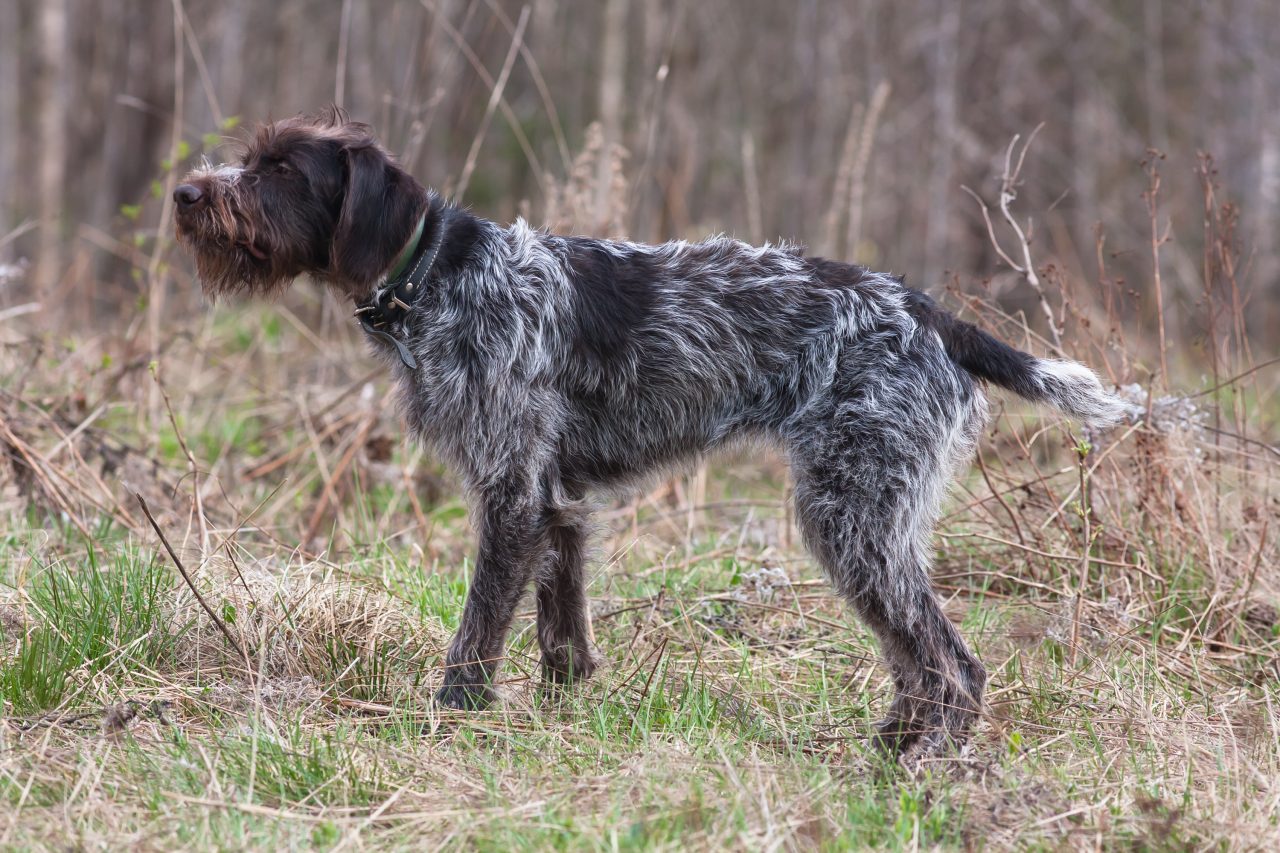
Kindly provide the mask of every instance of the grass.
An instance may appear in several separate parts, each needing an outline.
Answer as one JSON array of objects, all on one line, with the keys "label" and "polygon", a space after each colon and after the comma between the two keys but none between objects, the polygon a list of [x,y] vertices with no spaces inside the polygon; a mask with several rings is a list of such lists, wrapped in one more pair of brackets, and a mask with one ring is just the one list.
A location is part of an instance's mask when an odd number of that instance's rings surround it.
[{"label": "grass", "polygon": [[[1204,414],[1219,404],[1232,436],[1185,424],[1097,435],[1082,474],[1071,426],[1006,410],[983,442],[982,465],[961,477],[939,529],[935,584],[992,675],[988,706],[970,746],[910,773],[866,751],[866,735],[892,693],[872,637],[831,594],[791,525],[784,467],[773,455],[747,452],[601,507],[591,585],[596,635],[607,664],[592,682],[555,692],[539,683],[531,606],[523,607],[511,636],[500,707],[474,715],[441,711],[429,701],[466,593],[474,544],[455,482],[405,439],[383,373],[372,369],[356,337],[328,323],[318,300],[299,288],[284,303],[296,325],[270,305],[217,310],[178,330],[152,372],[113,336],[86,335],[70,348],[0,348],[0,849],[563,849],[567,850],[1028,848],[1269,849],[1280,845],[1280,606],[1276,375],[1255,371],[1227,392],[1188,398]],[[132,492],[142,492],[240,654],[201,608],[138,511]]]},{"label": "grass", "polygon": [[[1,842],[12,847],[349,848],[554,849],[1040,847],[1095,844],[1161,849],[1260,846],[1277,837],[1276,639],[1252,637],[1248,621],[1208,628],[1214,580],[1190,555],[1172,562],[1153,549],[1146,565],[1159,567],[1159,592],[1122,603],[1087,593],[1076,664],[1072,662],[1069,626],[1074,602],[1007,577],[1063,588],[1073,574],[1026,551],[944,544],[939,575],[966,581],[947,606],[993,670],[989,714],[965,754],[910,775],[866,753],[862,738],[890,691],[869,636],[828,593],[787,526],[778,464],[754,465],[742,459],[605,512],[604,564],[593,580],[597,635],[610,664],[601,677],[570,692],[550,692],[537,682],[530,612],[523,613],[513,635],[501,708],[465,717],[430,705],[442,649],[463,602],[468,569],[466,520],[449,500],[430,510],[428,542],[406,534],[366,539],[397,495],[351,490],[354,539],[335,533],[321,555],[302,555],[269,530],[288,529],[285,503],[270,527],[221,525],[210,535],[237,543],[199,563],[195,523],[172,512],[170,529],[191,531],[186,547],[206,595],[253,659],[248,673],[143,532],[103,522],[91,540],[65,524],[38,538],[38,513],[5,542],[5,651],[0,672],[7,722],[0,727],[0,797],[8,804]],[[1091,590],[1119,581],[1103,572],[1089,578]],[[175,449],[167,466],[181,475],[182,461]]]},{"label": "grass", "polygon": [[21,713],[54,709],[68,699],[79,671],[89,675],[140,668],[150,669],[162,663],[172,639],[171,628],[162,610],[174,579],[150,554],[144,554],[126,543],[113,550],[112,565],[101,565],[97,548],[89,544],[79,565],[33,563],[35,574],[23,587],[23,604],[20,619],[32,626],[26,631],[0,630],[0,638],[9,641],[8,633],[13,633],[11,658],[0,670],[0,695],[7,707]]}]

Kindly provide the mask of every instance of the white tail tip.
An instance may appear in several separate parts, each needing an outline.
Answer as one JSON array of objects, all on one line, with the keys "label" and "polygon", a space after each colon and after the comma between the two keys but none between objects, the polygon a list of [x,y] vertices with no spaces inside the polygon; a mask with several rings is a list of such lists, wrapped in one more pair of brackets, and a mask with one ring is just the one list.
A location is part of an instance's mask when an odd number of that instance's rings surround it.
[{"label": "white tail tip", "polygon": [[1096,374],[1086,366],[1073,361],[1041,359],[1038,364],[1038,380],[1047,401],[1089,426],[1102,427],[1116,424],[1130,415],[1130,406],[1115,396],[1106,392]]}]

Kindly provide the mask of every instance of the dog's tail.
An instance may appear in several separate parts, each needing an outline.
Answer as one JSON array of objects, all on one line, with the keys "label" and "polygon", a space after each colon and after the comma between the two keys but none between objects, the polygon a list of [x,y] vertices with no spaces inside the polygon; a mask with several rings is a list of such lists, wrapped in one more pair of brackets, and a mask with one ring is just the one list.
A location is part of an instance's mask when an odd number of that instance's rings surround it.
[{"label": "dog's tail", "polygon": [[923,325],[936,331],[952,361],[973,375],[1007,389],[1028,400],[1051,405],[1090,426],[1105,426],[1117,423],[1129,413],[1129,407],[1115,396],[1106,392],[1094,372],[1084,365],[1069,360],[1041,359],[1015,349],[975,326],[955,317],[938,306],[924,294],[908,290],[910,310]]}]

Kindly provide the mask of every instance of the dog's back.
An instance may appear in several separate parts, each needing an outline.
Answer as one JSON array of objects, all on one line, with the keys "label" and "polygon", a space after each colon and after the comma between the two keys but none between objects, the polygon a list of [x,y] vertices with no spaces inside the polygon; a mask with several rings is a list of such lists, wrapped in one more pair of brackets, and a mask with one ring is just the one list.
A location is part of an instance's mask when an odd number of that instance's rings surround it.
[{"label": "dog's back", "polygon": [[[1074,363],[1038,359],[1013,349],[942,310],[928,296],[903,286],[898,279],[849,264],[807,257],[791,247],[756,247],[728,238],[651,245],[544,234],[518,224],[502,233],[510,252],[508,276],[518,278],[545,315],[538,345],[545,367],[537,382],[549,382],[560,407],[557,454],[562,475],[588,486],[610,486],[688,460],[740,437],[786,437],[797,430],[807,410],[855,393],[857,383],[881,384],[880,402],[894,392],[921,400],[946,388],[955,390],[945,406],[963,408],[970,393],[969,376],[992,382],[1030,399],[1051,404],[1090,423],[1110,422],[1120,415],[1119,403],[1104,392],[1090,370]],[[882,381],[903,361],[913,363],[914,381],[892,391]],[[531,334],[531,323],[512,334]]]}]

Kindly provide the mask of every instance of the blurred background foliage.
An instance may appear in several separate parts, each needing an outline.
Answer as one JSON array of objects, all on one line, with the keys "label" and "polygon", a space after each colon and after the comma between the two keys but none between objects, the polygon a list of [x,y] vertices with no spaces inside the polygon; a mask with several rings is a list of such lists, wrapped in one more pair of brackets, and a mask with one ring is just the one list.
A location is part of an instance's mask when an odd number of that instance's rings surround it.
[{"label": "blurred background foliage", "polygon": [[1247,320],[1261,345],[1276,344],[1280,216],[1280,5],[1270,0],[795,0],[539,0],[525,4],[503,0],[222,0],[6,0],[0,4],[0,240],[0,307],[84,293],[62,313],[91,320],[114,306],[132,306],[162,277],[179,288],[166,311],[194,304],[188,275],[170,279],[166,189],[197,158],[232,159],[235,140],[253,123],[337,104],[372,125],[412,172],[489,217],[649,241],[726,231],[752,241],[792,239],[822,253],[905,274],[912,285],[938,289],[952,273],[965,280],[993,278],[994,295],[1015,310],[1035,299],[994,253],[978,206],[962,186],[996,204],[1005,148],[1012,137],[1044,124],[1025,166],[1018,215],[1034,219],[1032,243],[1037,259],[1087,283],[1109,276],[1135,291],[1131,311],[1151,313],[1152,234],[1140,164],[1152,148],[1164,153],[1158,224],[1170,326],[1195,340],[1195,303],[1204,292],[1205,193],[1197,172],[1200,151],[1213,155],[1218,196],[1241,209],[1238,269],[1253,285]]}]

